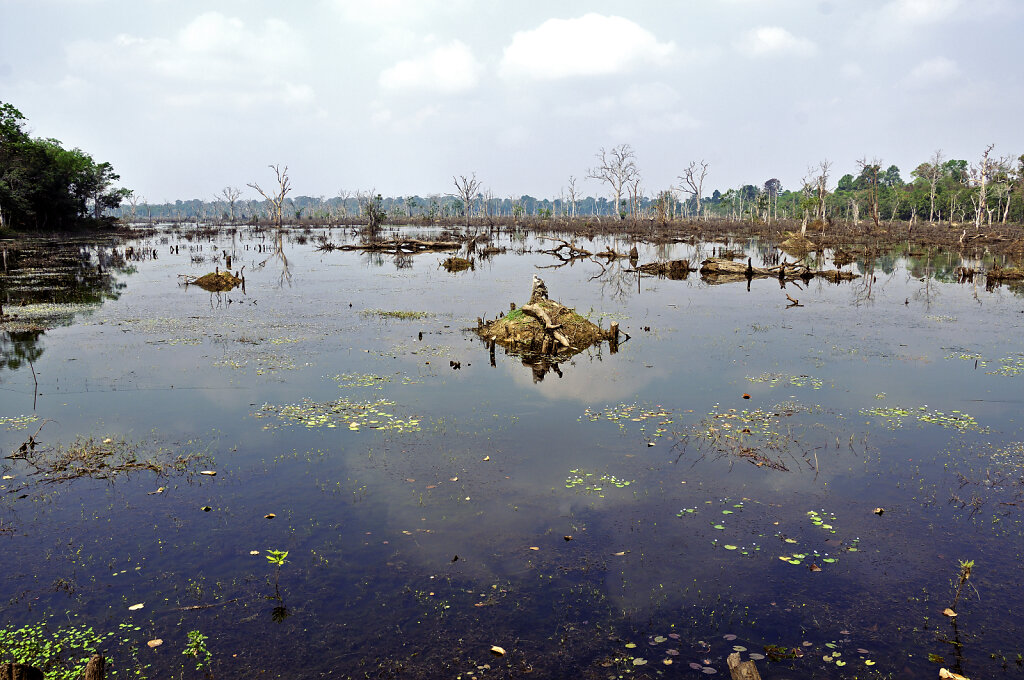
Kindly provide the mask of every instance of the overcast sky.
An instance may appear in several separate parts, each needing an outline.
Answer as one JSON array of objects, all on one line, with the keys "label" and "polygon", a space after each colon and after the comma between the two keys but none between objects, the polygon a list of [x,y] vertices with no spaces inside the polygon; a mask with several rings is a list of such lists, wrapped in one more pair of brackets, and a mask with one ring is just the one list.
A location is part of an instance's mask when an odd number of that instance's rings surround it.
[{"label": "overcast sky", "polygon": [[674,0],[621,2],[421,0],[0,0],[0,98],[23,111],[35,136],[54,137],[112,163],[125,184],[151,201],[213,197],[227,184],[255,196],[245,183],[271,181],[270,163],[288,164],[296,195],[326,195],[372,187],[389,196],[453,192],[452,174],[475,174],[497,196],[555,197],[574,174],[585,194],[608,194],[586,175],[598,149],[628,142],[634,147],[648,196],[672,185],[690,160],[705,159],[712,165],[705,187],[725,189],[778,176],[785,188],[797,187],[808,166],[826,158],[834,162],[836,180],[864,156],[900,166],[904,176],[939,147],[947,156],[975,160],[988,143],[996,143],[996,155],[1024,153],[1023,0]]}]

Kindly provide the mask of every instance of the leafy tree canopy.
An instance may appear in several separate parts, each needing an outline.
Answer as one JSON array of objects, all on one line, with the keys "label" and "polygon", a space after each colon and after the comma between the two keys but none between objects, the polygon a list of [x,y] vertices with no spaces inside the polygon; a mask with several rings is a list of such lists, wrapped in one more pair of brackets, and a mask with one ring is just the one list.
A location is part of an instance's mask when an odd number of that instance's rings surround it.
[{"label": "leafy tree canopy", "polygon": [[119,179],[110,162],[96,163],[89,154],[77,148],[68,150],[57,139],[33,139],[24,129],[26,118],[12,104],[0,102],[0,226],[16,230],[63,230],[99,222],[107,210],[117,208],[132,192],[114,186]]}]

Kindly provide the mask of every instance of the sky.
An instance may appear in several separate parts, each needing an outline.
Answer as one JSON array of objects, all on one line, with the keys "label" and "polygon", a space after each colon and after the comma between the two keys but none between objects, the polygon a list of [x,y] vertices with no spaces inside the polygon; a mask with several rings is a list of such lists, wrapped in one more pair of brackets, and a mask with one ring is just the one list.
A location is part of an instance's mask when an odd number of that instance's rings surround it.
[{"label": "sky", "polygon": [[606,187],[586,177],[599,149],[631,144],[648,196],[675,185],[691,160],[710,163],[704,193],[779,177],[784,189],[797,188],[810,167],[826,159],[833,163],[833,184],[862,158],[899,166],[904,176],[939,149],[948,157],[976,161],[989,143],[997,156],[1024,154],[1024,68],[1018,47],[1024,32],[1024,0],[633,0],[629,2],[437,0],[0,0],[0,98],[25,114],[33,136],[55,138],[113,164],[123,183],[150,202],[197,198],[212,201],[225,186],[239,187],[247,199],[257,196],[247,183],[273,184],[272,164],[288,165],[294,195],[329,196],[371,189],[390,196],[454,193],[453,176],[474,174],[495,196],[557,197],[575,176],[578,194],[610,195]]}]

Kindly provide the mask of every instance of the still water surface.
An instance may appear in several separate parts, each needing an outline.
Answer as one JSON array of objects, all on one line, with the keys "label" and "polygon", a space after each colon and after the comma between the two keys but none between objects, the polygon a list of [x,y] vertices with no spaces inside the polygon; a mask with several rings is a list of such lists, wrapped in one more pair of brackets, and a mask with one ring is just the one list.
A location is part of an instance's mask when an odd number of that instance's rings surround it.
[{"label": "still water surface", "polygon": [[[20,461],[4,460],[0,500],[0,625],[83,622],[105,631],[133,624],[107,648],[123,675],[141,665],[149,677],[201,675],[181,653],[190,629],[208,634],[214,676],[365,677],[691,677],[722,672],[734,647],[746,658],[773,644],[803,657],[757,662],[765,678],[935,677],[940,664],[977,678],[1019,674],[1021,590],[1024,358],[1020,293],[950,280],[958,259],[947,254],[886,255],[854,283],[781,284],[770,279],[710,286],[695,273],[683,281],[644,277],[584,260],[557,269],[546,242],[503,235],[494,242],[509,249],[455,275],[437,266],[444,254],[391,255],[316,251],[314,235],[247,232],[197,236],[168,231],[82,250],[91,264],[106,261],[111,295],[28,342],[33,364],[18,360],[9,334],[0,379],[0,443],[6,456],[35,432],[41,449],[87,437],[162,455],[201,455],[183,472],[136,471],[109,479],[49,483]],[[499,349],[492,367],[485,345],[468,328],[528,299],[532,275],[544,277],[551,295],[604,327],[614,320],[632,337],[615,352],[593,347],[543,375]],[[225,251],[245,271],[246,289],[218,294],[179,285],[179,276],[223,268]],[[715,245],[641,246],[641,260],[707,257]],[[976,562],[959,604],[956,627],[945,616],[961,559]],[[758,264],[768,247],[738,243]],[[289,552],[279,570],[267,561],[270,549]]]}]

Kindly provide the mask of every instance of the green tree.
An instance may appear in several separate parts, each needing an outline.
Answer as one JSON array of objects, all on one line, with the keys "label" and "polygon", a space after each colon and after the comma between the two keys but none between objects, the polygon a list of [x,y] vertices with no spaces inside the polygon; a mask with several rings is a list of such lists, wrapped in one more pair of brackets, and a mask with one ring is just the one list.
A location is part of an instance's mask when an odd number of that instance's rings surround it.
[{"label": "green tree", "polygon": [[0,102],[0,226],[18,230],[33,229],[49,230],[74,228],[90,223],[98,223],[108,210],[117,208],[130,192],[113,186],[120,178],[109,163],[96,163],[89,154],[77,148],[68,150],[56,139],[33,139],[24,131],[25,117],[11,104]]}]

